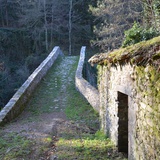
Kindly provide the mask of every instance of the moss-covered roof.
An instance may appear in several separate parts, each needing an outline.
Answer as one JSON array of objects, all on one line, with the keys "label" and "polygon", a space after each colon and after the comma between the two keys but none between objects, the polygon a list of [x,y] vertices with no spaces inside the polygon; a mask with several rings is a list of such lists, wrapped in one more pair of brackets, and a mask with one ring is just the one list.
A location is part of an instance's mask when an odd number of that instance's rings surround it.
[{"label": "moss-covered roof", "polygon": [[103,53],[94,55],[94,56],[89,59],[89,63],[93,64],[108,65],[114,65],[114,66],[118,64],[121,65],[125,65],[123,64],[129,63],[137,65],[147,65],[148,63],[152,64],[156,66],[160,69],[159,65],[160,63],[160,36],[150,40],[141,42],[134,45],[129,46],[125,48],[121,48],[108,53]]}]

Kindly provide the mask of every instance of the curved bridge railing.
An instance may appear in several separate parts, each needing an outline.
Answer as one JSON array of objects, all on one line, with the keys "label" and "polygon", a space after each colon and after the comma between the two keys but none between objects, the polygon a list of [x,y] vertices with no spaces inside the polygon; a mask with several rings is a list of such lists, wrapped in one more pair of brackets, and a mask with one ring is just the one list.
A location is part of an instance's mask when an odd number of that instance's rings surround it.
[{"label": "curved bridge railing", "polygon": [[28,78],[24,83],[13,96],[10,100],[1,111],[0,114],[0,126],[1,126],[7,122],[10,121],[16,117],[23,111],[28,100],[34,90],[41,80],[46,74],[47,72],[51,67],[58,56],[62,54],[62,53],[59,47],[57,46],[56,46],[43,62],[39,65],[36,69]]},{"label": "curved bridge railing", "polygon": [[81,49],[79,62],[78,65],[75,77],[75,83],[76,87],[80,93],[84,96],[94,109],[95,110],[98,112],[99,112],[99,93],[97,89],[93,87],[90,83],[83,78],[83,74],[82,73],[84,65],[85,55],[86,48],[84,45]]}]

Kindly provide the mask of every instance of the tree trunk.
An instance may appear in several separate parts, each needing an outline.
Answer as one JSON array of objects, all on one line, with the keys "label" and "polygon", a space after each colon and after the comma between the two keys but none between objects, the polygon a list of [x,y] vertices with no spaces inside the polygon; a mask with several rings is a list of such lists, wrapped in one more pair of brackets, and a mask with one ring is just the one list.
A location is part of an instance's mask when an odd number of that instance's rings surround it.
[{"label": "tree trunk", "polygon": [[72,5],[72,0],[68,0],[71,2],[69,3],[70,5],[69,9],[70,7],[69,12],[69,55],[73,54],[72,53],[72,50],[71,52],[72,48],[72,41],[71,37],[72,31],[72,9],[73,5],[72,7],[73,3]]},{"label": "tree trunk", "polygon": [[[52,15],[51,28],[51,35],[50,33],[51,38],[50,36],[51,41],[51,45],[54,45],[53,44],[53,27],[52,29],[53,25],[53,19],[54,19],[53,15],[54,11],[53,4],[52,5]],[[51,46],[51,47],[52,47],[53,46]]]},{"label": "tree trunk", "polygon": [[46,9],[46,0],[44,0],[44,15],[45,27],[44,25],[45,29],[45,42],[46,52],[48,52],[48,34],[47,25],[47,21],[46,16],[47,18]]},{"label": "tree trunk", "polygon": [[9,23],[8,16],[8,0],[6,0],[6,14],[5,12],[6,16],[6,25],[8,28]]},{"label": "tree trunk", "polygon": [[1,19],[2,27],[4,27],[4,19],[2,5],[1,7]]}]

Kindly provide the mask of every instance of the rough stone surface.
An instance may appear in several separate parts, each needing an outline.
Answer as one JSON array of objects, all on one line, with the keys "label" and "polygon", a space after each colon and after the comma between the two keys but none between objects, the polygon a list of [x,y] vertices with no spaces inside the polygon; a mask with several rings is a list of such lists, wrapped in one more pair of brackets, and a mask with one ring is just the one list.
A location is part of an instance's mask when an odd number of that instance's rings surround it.
[{"label": "rough stone surface", "polygon": [[[128,135],[124,132],[128,139],[128,150],[125,152],[128,152],[128,160],[149,160],[153,159],[157,160],[160,159],[160,110],[159,103],[160,105],[160,90],[159,92],[160,84],[160,78],[159,74],[154,67],[149,65],[145,67],[141,66],[133,66],[126,64],[123,66],[116,65],[117,67],[101,65],[98,66],[98,79],[99,85],[98,87],[100,95],[100,109],[101,127],[104,131],[112,140],[116,145],[120,148],[119,144],[122,139],[122,136],[119,136],[121,132],[120,128],[125,116],[126,112],[127,111],[128,119],[128,129],[126,126],[126,130],[128,130]],[[123,109],[123,96],[118,96],[123,94],[127,96],[128,106],[128,111],[126,110],[120,110]],[[124,125],[122,130],[125,130]]]},{"label": "rough stone surface", "polygon": [[99,112],[99,93],[97,89],[93,87],[90,83],[83,78],[82,73],[84,63],[85,55],[85,51],[86,47],[82,47],[81,49],[79,62],[78,65],[75,77],[75,83],[76,87],[80,93],[84,96],[94,109]]},{"label": "rough stone surface", "polygon": [[59,47],[55,47],[45,60],[40,64],[37,68],[29,77],[19,89],[13,96],[10,100],[2,110],[0,113],[0,125],[2,125],[7,122],[12,120],[12,119],[16,117],[22,112],[25,107],[25,105],[32,93],[38,84],[45,75],[59,55],[62,54]]}]

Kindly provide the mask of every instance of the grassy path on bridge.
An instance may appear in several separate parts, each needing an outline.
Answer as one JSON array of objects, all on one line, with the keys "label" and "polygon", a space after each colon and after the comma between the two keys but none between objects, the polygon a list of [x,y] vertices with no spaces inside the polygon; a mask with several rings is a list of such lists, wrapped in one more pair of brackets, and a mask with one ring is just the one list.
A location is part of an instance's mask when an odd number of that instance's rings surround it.
[{"label": "grassy path on bridge", "polygon": [[37,88],[30,100],[24,112],[16,119],[13,122],[8,124],[0,130],[0,160],[52,160],[56,159],[61,160],[110,160],[108,159],[120,160],[124,159],[123,155],[118,153],[110,141],[102,133],[98,131],[99,127],[98,115],[94,111],[90,105],[86,101],[75,88],[74,79],[79,57],[76,56],[64,57],[58,59]]}]

